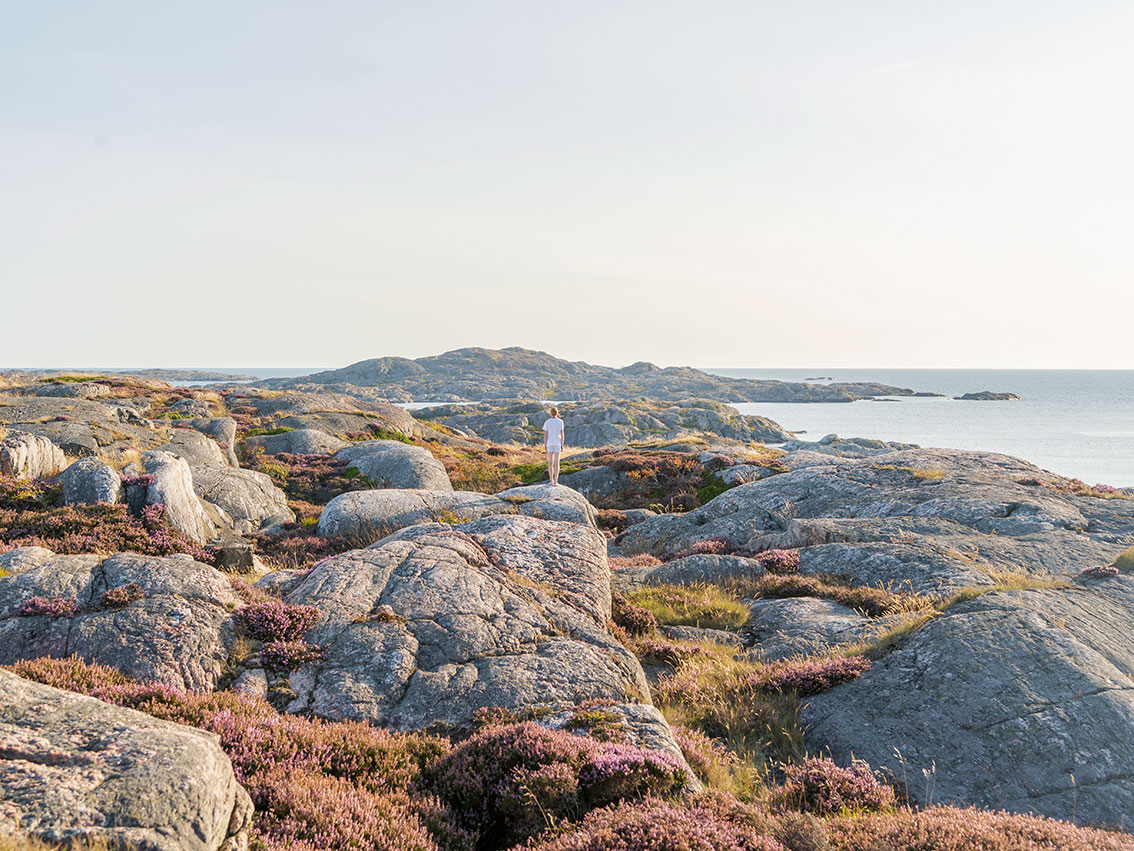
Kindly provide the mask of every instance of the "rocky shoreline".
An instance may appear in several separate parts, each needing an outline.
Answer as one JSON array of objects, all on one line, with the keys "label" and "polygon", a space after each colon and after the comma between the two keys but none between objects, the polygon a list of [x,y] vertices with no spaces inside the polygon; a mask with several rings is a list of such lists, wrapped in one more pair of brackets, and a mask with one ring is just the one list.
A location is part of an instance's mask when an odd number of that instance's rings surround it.
[{"label": "rocky shoreline", "polygon": [[102,376],[72,382],[6,374],[0,402],[0,663],[0,788],[0,836],[27,834],[50,842],[78,836],[124,848],[413,848],[429,851],[632,847],[608,844],[645,822],[665,824],[676,847],[782,849],[911,847],[1130,848],[1134,782],[1134,663],[1134,492],[1066,479],[1009,456],[846,438],[798,441],[773,424],[697,398],[581,404],[566,412],[572,443],[558,488],[548,485],[533,430],[543,408],[522,400],[406,411],[385,401],[328,389],[176,388],[157,380]]}]

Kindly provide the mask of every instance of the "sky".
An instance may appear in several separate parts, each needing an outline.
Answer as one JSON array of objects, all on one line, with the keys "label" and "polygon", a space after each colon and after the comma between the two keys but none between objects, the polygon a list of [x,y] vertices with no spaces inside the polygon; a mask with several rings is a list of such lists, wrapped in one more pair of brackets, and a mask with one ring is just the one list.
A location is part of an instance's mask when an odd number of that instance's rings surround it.
[{"label": "sky", "polygon": [[316,2],[66,2],[5,4],[0,12],[0,366],[336,366],[380,355],[422,356],[464,346],[523,346],[596,363],[753,367],[1134,368],[1134,100],[1134,3],[1085,0],[778,2],[710,0]]}]

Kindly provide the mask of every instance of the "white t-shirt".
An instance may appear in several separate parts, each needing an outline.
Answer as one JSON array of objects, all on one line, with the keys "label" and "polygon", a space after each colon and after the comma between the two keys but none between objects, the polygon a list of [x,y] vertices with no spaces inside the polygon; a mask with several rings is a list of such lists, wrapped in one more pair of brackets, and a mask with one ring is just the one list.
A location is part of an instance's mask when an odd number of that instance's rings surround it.
[{"label": "white t-shirt", "polygon": [[547,445],[550,447],[557,447],[561,448],[563,443],[564,425],[563,420],[557,417],[547,419],[543,426],[543,430],[547,433]]}]

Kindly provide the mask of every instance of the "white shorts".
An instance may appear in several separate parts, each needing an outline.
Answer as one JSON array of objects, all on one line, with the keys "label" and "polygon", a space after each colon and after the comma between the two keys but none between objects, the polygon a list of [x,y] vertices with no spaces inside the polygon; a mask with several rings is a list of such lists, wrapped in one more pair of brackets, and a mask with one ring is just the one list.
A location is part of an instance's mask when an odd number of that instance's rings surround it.
[{"label": "white shorts", "polygon": [[546,446],[547,453],[557,453],[561,452],[562,448],[562,444],[558,443],[553,443],[549,442]]}]

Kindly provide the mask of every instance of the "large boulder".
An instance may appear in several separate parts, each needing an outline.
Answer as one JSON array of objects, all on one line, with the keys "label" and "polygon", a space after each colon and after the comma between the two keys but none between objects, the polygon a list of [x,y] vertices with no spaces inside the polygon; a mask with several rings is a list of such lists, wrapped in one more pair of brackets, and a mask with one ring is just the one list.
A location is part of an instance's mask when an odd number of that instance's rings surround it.
[{"label": "large boulder", "polygon": [[373,540],[408,526],[436,521],[457,523],[495,514],[513,514],[517,511],[513,505],[497,497],[476,492],[387,489],[348,492],[335,497],[324,508],[320,516],[318,530],[322,537],[342,537]]},{"label": "large boulder", "polygon": [[452,490],[452,485],[443,465],[426,449],[394,440],[378,440],[357,443],[335,452],[335,457],[344,460],[381,488],[421,489],[439,491]]},{"label": "large boulder", "polygon": [[165,506],[167,518],[171,525],[196,542],[203,543],[212,538],[216,530],[195,492],[193,476],[189,465],[183,458],[161,450],[151,450],[142,456],[145,472],[154,478],[146,492],[146,505],[161,504]]},{"label": "large boulder", "polygon": [[433,523],[406,529],[366,549],[348,552],[322,562],[286,596],[289,603],[317,606],[321,615],[308,640],[327,646],[324,659],[290,678],[298,697],[289,709],[337,719],[361,719],[400,730],[467,726],[478,708],[496,706],[511,709],[599,700],[648,702],[648,688],[639,662],[606,631],[611,605],[604,537],[584,526],[518,516],[485,518],[456,527]]},{"label": "large boulder", "polygon": [[829,600],[809,597],[790,597],[782,599],[759,599],[750,604],[751,616],[745,628],[759,656],[766,659],[778,659],[819,654],[841,645],[853,644],[873,638],[894,624],[894,618],[870,618],[857,611]]},{"label": "large boulder", "polygon": [[202,466],[228,466],[228,458],[217,442],[200,431],[189,428],[174,428],[168,442],[156,448],[185,459],[192,470]]},{"label": "large boulder", "polygon": [[268,527],[287,522],[295,522],[295,513],[288,507],[286,496],[267,474],[256,471],[225,466],[205,466],[193,468],[193,485],[196,495],[202,500],[220,507],[230,519],[236,531],[242,533],[256,532]]},{"label": "large boulder", "polygon": [[234,851],[247,847],[252,818],[252,801],[235,779],[231,763],[219,745],[217,736],[91,698],[22,679],[0,670],[0,789],[4,790],[0,816],[0,836],[22,834],[50,841],[79,838],[117,848],[141,851]]},{"label": "large boulder", "polygon": [[51,477],[62,471],[67,464],[63,451],[47,438],[27,433],[18,433],[7,436],[0,444],[0,473],[19,479],[38,479]]},{"label": "large boulder", "polygon": [[87,504],[108,503],[114,504],[120,501],[122,494],[121,478],[116,471],[99,458],[81,458],[66,468],[60,477],[64,505],[70,506]]},{"label": "large boulder", "polygon": [[802,713],[811,747],[830,751],[837,762],[857,757],[911,779],[911,794],[922,797],[922,782],[932,782],[935,802],[965,803],[1129,827],[1134,801],[1134,687],[1134,577],[1122,576],[1088,583],[1074,590],[1033,590],[991,593],[947,610],[854,681],[812,698]]},{"label": "large boulder", "polygon": [[553,487],[549,483],[512,488],[498,493],[497,497],[516,506],[520,514],[552,520],[558,520],[596,526],[596,510],[581,493],[561,484]]},{"label": "large boulder", "polygon": [[[109,665],[135,677],[193,690],[214,690],[225,670],[233,641],[230,611],[241,603],[225,575],[186,556],[153,557],[134,554],[45,556],[40,552],[27,568],[0,581],[0,665],[42,656],[60,658],[76,654],[89,662]],[[36,597],[51,603],[46,610],[43,603],[28,603]],[[112,603],[105,594],[119,588],[112,596],[122,598]]]},{"label": "large boulder", "polygon": [[345,441],[320,429],[308,428],[298,428],[275,434],[267,434],[243,438],[246,446],[262,448],[265,453],[270,454],[286,453],[295,454],[333,454],[350,445]]}]

